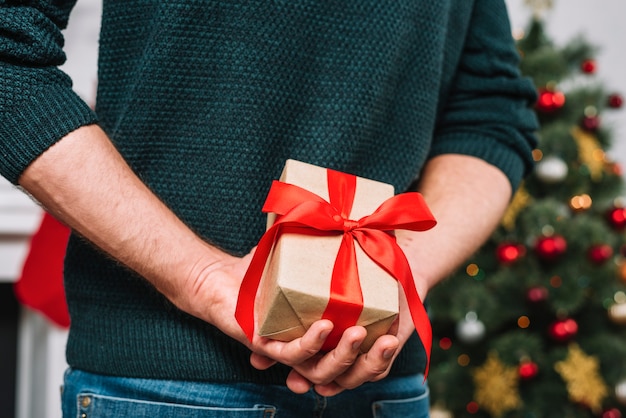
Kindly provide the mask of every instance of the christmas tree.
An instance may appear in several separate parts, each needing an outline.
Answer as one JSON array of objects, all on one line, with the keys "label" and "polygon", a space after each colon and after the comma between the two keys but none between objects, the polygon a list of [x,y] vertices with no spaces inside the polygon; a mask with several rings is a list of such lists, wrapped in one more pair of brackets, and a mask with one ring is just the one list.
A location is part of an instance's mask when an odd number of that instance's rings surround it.
[{"label": "christmas tree", "polygon": [[626,417],[626,204],[621,168],[606,155],[612,141],[611,128],[602,124],[602,114],[620,109],[623,99],[618,93],[610,94],[597,79],[593,48],[580,36],[564,46],[556,46],[546,34],[542,20],[535,15],[523,38],[518,40],[522,72],[534,80],[538,93],[536,111],[540,121],[539,146],[534,152],[536,167],[515,195],[500,226],[483,248],[457,272],[430,293],[429,305],[434,331],[432,369],[429,380],[433,405],[432,418],[490,417],[519,418],[590,417],[613,418]]}]

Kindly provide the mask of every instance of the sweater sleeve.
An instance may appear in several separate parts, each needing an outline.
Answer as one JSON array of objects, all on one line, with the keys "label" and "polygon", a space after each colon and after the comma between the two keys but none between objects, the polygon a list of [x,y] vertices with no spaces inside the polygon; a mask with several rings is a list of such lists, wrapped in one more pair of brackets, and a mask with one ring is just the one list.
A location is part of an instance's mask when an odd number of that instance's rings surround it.
[{"label": "sweater sleeve", "polygon": [[96,116],[86,103],[73,91],[71,79],[57,67],[65,62],[62,31],[66,27],[69,14],[76,0],[63,1],[41,0],[20,1],[0,0],[0,174],[15,184],[28,165],[59,139],[81,126],[96,122]]},{"label": "sweater sleeve", "polygon": [[512,38],[508,16],[504,2],[500,0],[476,0],[462,54],[451,86],[439,117],[430,156],[451,153],[470,155],[480,158],[502,170],[515,190],[523,177],[531,170],[533,163],[531,151],[537,145],[534,133],[538,128],[537,120],[531,107],[536,99],[536,91],[531,81],[521,76],[519,70],[519,55]]}]

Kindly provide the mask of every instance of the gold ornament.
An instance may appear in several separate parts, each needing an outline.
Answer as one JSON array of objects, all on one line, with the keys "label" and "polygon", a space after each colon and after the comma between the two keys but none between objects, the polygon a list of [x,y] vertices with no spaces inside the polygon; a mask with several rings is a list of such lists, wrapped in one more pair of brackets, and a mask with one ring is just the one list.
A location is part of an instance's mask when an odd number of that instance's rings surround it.
[{"label": "gold ornament", "polygon": [[505,213],[501,221],[501,225],[507,230],[512,230],[515,226],[516,219],[520,212],[530,203],[531,197],[525,188],[523,183],[518,189],[514,196]]},{"label": "gold ornament", "polygon": [[589,168],[590,176],[593,181],[599,181],[601,180],[606,161],[605,153],[594,135],[578,127],[574,127],[572,130],[572,135],[577,144],[580,161]]},{"label": "gold ornament", "polygon": [[587,355],[583,352],[577,344],[571,344],[568,349],[568,354],[566,359],[555,364],[555,369],[561,376],[566,384],[569,397],[572,402],[583,404],[587,406],[595,413],[601,412],[602,402],[608,395],[608,389],[606,384],[599,373],[599,362],[596,357]]},{"label": "gold ornament", "polygon": [[508,367],[501,362],[496,352],[491,352],[483,365],[473,371],[473,379],[476,387],[474,398],[480,407],[496,417],[502,416],[505,412],[519,408],[522,404],[518,389],[519,379],[519,375],[516,367]]}]

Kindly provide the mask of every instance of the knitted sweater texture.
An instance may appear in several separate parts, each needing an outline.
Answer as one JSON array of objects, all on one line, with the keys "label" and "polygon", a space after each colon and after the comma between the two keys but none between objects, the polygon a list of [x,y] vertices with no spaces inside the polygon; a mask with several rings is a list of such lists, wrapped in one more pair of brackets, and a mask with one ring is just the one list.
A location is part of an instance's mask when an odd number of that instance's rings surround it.
[{"label": "knitted sweater texture", "polygon": [[[247,253],[264,232],[265,219],[260,210],[272,180],[278,178],[286,158],[291,158],[393,184],[397,193],[408,189],[427,159],[447,152],[479,157],[501,169],[515,188],[530,167],[536,121],[528,106],[535,100],[532,84],[518,75],[518,60],[502,0],[353,0],[331,1],[301,0],[220,0],[120,1],[104,0],[100,45],[98,101],[94,112],[71,89],[71,80],[57,68],[64,60],[62,32],[74,1],[32,1],[26,2],[0,1],[0,173],[14,183],[33,160],[66,134],[85,124],[99,123],[140,178],[192,229],[205,239],[237,256]],[[93,372],[123,376],[231,382],[243,381],[284,384],[287,368],[276,366],[262,372],[250,367],[248,350],[211,326],[176,309],[147,282],[80,239],[71,238],[66,259],[66,290],[72,322],[66,356],[71,366]],[[392,375],[423,371],[423,352],[418,339],[412,338],[394,364]]]}]

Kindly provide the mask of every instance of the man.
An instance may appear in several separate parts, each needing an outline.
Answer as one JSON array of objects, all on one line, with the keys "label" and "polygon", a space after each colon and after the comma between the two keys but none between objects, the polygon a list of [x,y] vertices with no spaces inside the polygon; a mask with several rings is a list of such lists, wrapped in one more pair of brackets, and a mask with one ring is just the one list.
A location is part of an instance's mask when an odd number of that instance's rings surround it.
[{"label": "man", "polygon": [[61,28],[65,26],[73,1],[41,1],[1,5],[0,72],[3,87],[0,96],[0,173],[32,194],[43,206],[75,231],[66,252],[65,281],[71,324],[67,353],[69,366],[63,393],[64,416],[268,416],[428,416],[428,397],[422,374],[426,359],[402,299],[398,333],[380,337],[366,355],[358,351],[366,331],[360,327],[348,328],[334,351],[319,352],[333,325],[328,320],[315,323],[302,338],[286,343],[256,337],[249,343],[233,317],[238,289],[265,223],[260,209],[272,179],[277,178],[286,159],[292,158],[392,184],[399,193],[416,184],[439,223],[429,232],[398,231],[397,240],[409,261],[421,299],[480,245],[495,227],[522,175],[530,170],[535,120],[528,106],[535,100],[532,84],[520,77],[504,4],[497,0],[455,1],[201,1],[180,0],[167,2],[104,2],[99,63],[99,92],[94,113],[71,90],[69,80],[56,67],[63,62]]}]

